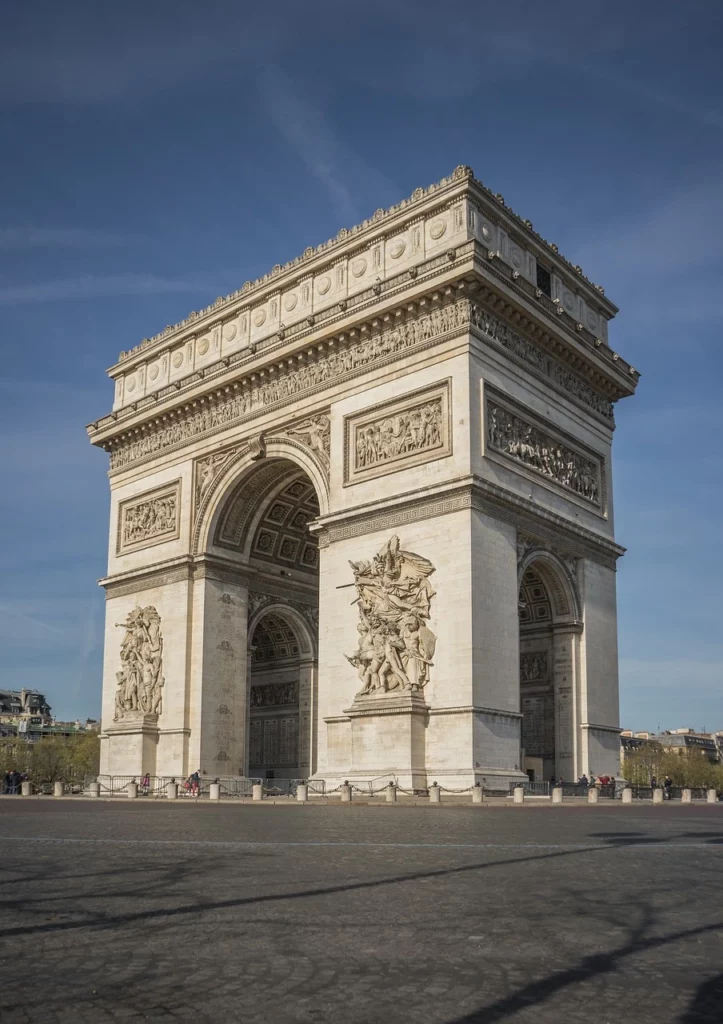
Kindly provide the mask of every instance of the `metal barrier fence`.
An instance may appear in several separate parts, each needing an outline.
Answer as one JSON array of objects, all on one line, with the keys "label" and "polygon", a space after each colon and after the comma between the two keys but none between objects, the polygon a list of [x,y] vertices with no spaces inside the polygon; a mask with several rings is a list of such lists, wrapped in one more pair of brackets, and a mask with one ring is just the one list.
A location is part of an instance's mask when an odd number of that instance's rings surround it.
[{"label": "metal barrier fence", "polygon": [[509,788],[509,792],[513,793],[515,788],[518,788],[521,784],[526,796],[549,796],[551,785],[549,781],[533,781],[531,780],[523,783],[511,782]]},{"label": "metal barrier fence", "polygon": [[[616,794],[616,786],[614,782],[606,785],[592,787],[588,784],[580,783],[565,783],[555,788],[562,788],[564,797],[586,797],[591,788],[596,788],[601,798],[614,798]],[[521,785],[526,796],[550,796],[553,786],[550,781],[529,781],[520,783],[510,783],[509,792],[513,793],[515,788]]]}]

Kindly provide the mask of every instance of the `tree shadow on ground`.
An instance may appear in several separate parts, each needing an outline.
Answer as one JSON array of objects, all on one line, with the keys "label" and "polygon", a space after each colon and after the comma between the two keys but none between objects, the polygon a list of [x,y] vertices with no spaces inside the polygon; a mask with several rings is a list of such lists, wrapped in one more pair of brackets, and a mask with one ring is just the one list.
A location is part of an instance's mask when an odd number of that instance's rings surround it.
[{"label": "tree shadow on ground", "polygon": [[723,974],[719,974],[702,983],[697,990],[689,1007],[679,1019],[678,1024],[719,1024],[723,1016]]}]

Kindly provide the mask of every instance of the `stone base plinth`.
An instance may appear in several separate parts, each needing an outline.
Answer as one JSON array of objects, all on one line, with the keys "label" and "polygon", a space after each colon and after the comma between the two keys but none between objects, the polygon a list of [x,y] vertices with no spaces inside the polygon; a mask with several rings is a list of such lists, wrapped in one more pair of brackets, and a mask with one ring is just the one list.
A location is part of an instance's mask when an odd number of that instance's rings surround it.
[{"label": "stone base plinth", "polygon": [[141,776],[146,773],[156,774],[156,757],[159,733],[158,726],[158,715],[139,712],[126,712],[122,719],[113,722],[104,732],[101,737],[101,773],[112,775],[128,775]]},{"label": "stone base plinth", "polygon": [[427,775],[425,765],[425,730],[427,726],[429,707],[420,693],[405,692],[357,697],[342,719],[334,719],[335,729],[346,734],[344,746],[348,752],[348,764],[346,768],[338,768],[318,773],[326,779],[328,786],[347,779],[357,786],[376,780],[381,788],[393,775],[402,789],[426,789]]}]

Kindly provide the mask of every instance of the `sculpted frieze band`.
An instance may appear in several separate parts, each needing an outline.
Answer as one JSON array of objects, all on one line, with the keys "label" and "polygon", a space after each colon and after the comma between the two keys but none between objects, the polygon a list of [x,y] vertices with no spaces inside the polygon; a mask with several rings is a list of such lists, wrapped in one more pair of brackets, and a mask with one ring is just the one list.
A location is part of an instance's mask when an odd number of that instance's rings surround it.
[{"label": "sculpted frieze band", "polygon": [[471,303],[465,297],[417,318],[408,320],[359,341],[348,341],[335,352],[308,358],[306,362],[281,372],[263,383],[251,382],[238,386],[229,394],[212,401],[207,401],[196,411],[179,415],[171,422],[137,439],[121,442],[111,450],[111,469],[115,470],[180,443],[242,420],[260,412],[289,402],[298,396],[312,391],[325,383],[372,367],[396,354],[425,343],[450,331],[469,326]]},{"label": "sculpted frieze band", "polygon": [[521,360],[552,381],[578,401],[586,405],[609,421],[613,421],[613,405],[611,401],[599,393],[554,359],[545,351],[515,331],[507,324],[497,318],[475,303],[472,308],[472,324]]},{"label": "sculpted frieze band", "polygon": [[450,397],[450,382],[446,381],[430,388],[422,389],[400,399],[391,401],[345,418],[344,424],[345,446],[344,483],[350,483],[392,472],[451,454],[451,431],[449,419]]},{"label": "sculpted frieze band", "polygon": [[487,403],[487,442],[490,448],[540,474],[599,508],[602,503],[602,476],[600,460],[586,457],[562,442],[560,438],[528,422],[491,397]]}]

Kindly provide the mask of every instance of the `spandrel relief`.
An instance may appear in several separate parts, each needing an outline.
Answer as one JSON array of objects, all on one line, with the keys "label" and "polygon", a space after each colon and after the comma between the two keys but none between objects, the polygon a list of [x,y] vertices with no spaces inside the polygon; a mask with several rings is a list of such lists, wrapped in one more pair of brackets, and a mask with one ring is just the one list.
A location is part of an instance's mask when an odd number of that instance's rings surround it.
[{"label": "spandrel relief", "polygon": [[125,630],[120,652],[121,668],[116,674],[117,686],[115,698],[114,721],[148,715],[159,715],[162,710],[162,692],[165,680],[162,675],[163,641],[160,630],[161,618],[154,606],[138,607],[129,613],[124,622],[115,625]]},{"label": "spandrel relief", "polygon": [[359,617],[357,628],[359,639],[357,650],[346,658],[356,669],[362,686],[356,697],[382,695],[394,691],[421,692],[427,684],[436,646],[436,635],[428,628],[432,599],[435,594],[429,579],[435,569],[430,561],[420,555],[401,549],[399,537],[395,534],[370,561],[350,562],[357,594],[354,603],[358,605]]}]

